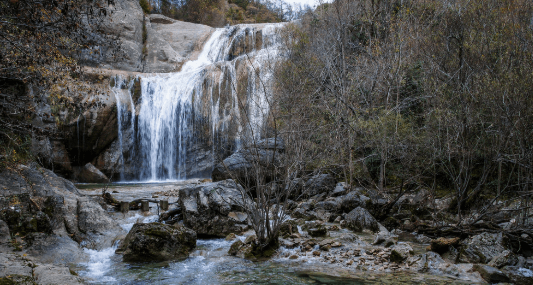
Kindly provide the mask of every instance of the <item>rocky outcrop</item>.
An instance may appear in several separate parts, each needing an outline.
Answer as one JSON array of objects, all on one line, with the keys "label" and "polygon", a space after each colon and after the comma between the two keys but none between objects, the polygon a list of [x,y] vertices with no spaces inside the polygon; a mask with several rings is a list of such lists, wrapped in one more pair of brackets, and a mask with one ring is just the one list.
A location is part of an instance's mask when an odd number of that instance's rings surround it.
[{"label": "rocky outcrop", "polygon": [[200,236],[209,236],[224,237],[231,233],[238,233],[242,232],[248,228],[247,215],[244,206],[252,201],[243,198],[242,194],[244,190],[232,180],[226,180],[224,181],[216,182],[187,187],[179,190],[179,201],[182,212],[184,224],[195,231]]},{"label": "rocky outcrop", "polygon": [[377,233],[380,229],[379,225],[377,221],[365,208],[358,207],[347,214],[345,219],[347,228],[355,232],[359,232],[365,229],[370,230]]},{"label": "rocky outcrop", "polygon": [[127,262],[169,261],[183,259],[188,257],[190,252],[196,247],[196,233],[190,229],[183,227],[174,227],[158,223],[151,223],[149,224],[135,224],[117,250],[117,253],[123,253],[123,260]]},{"label": "rocky outcrop", "polygon": [[[0,200],[0,207],[2,215],[10,218],[5,220],[12,234],[24,235],[42,233],[42,235],[33,235],[32,244],[51,235],[65,238],[70,241],[80,242],[83,240],[86,246],[99,249],[110,246],[115,236],[122,232],[121,227],[109,217],[99,204],[79,194],[77,188],[69,181],[59,177],[51,171],[43,168],[19,165],[15,171],[5,170],[0,172],[0,189],[3,189],[3,196]],[[58,243],[63,243],[59,238]]]},{"label": "rocky outcrop", "polygon": [[96,167],[89,163],[88,163],[83,167],[81,168],[78,175],[77,174],[77,178],[80,182],[89,183],[105,183],[109,182],[109,178],[98,169]]}]

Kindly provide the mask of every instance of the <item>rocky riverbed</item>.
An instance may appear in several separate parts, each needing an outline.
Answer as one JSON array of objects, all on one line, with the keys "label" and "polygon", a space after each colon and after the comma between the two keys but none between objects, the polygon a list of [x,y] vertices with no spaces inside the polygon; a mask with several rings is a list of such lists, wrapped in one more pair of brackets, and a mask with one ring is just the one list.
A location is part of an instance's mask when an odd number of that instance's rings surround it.
[{"label": "rocky riverbed", "polygon": [[[159,284],[252,283],[268,281],[273,284],[318,284],[392,284],[400,282],[427,284],[463,284],[508,282],[518,284],[531,284],[533,261],[530,257],[514,253],[500,233],[484,233],[461,239],[446,238],[434,239],[409,231],[406,227],[390,230],[376,221],[367,209],[371,199],[355,191],[346,191],[341,184],[322,197],[314,197],[290,203],[291,216],[281,229],[279,249],[268,260],[252,261],[246,251],[246,245],[255,239],[242,206],[235,202],[235,192],[240,187],[230,180],[216,182],[194,179],[181,182],[145,184],[77,185],[80,189],[49,171],[35,167],[20,166],[17,170],[6,170],[1,173],[0,187],[4,190],[1,226],[0,277],[2,281],[26,284],[141,284],[155,282]],[[146,224],[144,231],[129,249],[153,253],[154,236],[161,236],[163,231],[154,229],[167,227],[173,235],[187,232],[188,241],[160,242],[166,253],[160,261],[143,260],[143,255],[125,263],[124,251],[118,250],[135,224]],[[130,211],[122,212],[102,197],[103,189],[117,201],[149,200],[149,211],[143,211],[130,204]],[[164,212],[155,201],[167,200],[171,208]],[[181,247],[179,251],[173,249],[174,244]],[[218,233],[211,231],[216,226]]]}]

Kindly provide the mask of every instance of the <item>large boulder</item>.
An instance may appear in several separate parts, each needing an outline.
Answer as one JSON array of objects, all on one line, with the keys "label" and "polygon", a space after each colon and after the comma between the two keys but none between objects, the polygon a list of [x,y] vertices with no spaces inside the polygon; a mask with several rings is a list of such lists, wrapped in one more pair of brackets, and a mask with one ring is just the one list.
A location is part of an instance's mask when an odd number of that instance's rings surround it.
[{"label": "large boulder", "polygon": [[327,194],[335,189],[336,181],[332,175],[328,174],[319,174],[310,178],[304,185],[304,194],[309,195],[307,196],[312,196],[324,193]]},{"label": "large boulder", "polygon": [[179,201],[183,216],[184,224],[195,231],[200,236],[224,237],[231,233],[238,233],[242,232],[248,228],[247,217],[245,206],[250,204],[251,201],[243,198],[244,189],[233,181],[228,179],[228,180],[187,187],[179,190]]},{"label": "large boulder", "polygon": [[105,183],[109,182],[109,178],[94,166],[90,163],[88,163],[83,167],[81,168],[79,173],[77,177],[80,182],[89,183]]},{"label": "large boulder", "polygon": [[345,195],[337,197],[338,202],[339,200],[340,206],[340,210],[347,213],[358,207],[365,207],[370,198],[360,194],[358,191],[354,191]]},{"label": "large boulder", "polygon": [[[3,215],[10,216],[5,221],[13,235],[18,233],[22,235],[41,232],[50,235],[54,235],[73,240],[78,243],[84,241],[86,246],[99,249],[111,246],[114,238],[124,230],[113,220],[107,214],[98,203],[94,202],[88,197],[82,196],[72,182],[57,176],[52,171],[35,166],[29,167],[20,164],[15,171],[5,169],[0,172],[0,189],[3,189],[3,195],[0,199],[0,205]],[[39,238],[45,236],[35,236]]]},{"label": "large boulder", "polygon": [[503,233],[485,233],[487,232],[474,236],[462,242],[462,247],[461,254],[458,261],[469,263],[488,263],[494,258],[499,255],[503,252],[508,249],[507,241]]},{"label": "large boulder", "polygon": [[359,232],[365,229],[370,230],[377,233],[380,229],[379,225],[377,221],[365,208],[357,207],[345,216],[346,225],[347,228],[355,232]]},{"label": "large boulder", "polygon": [[159,223],[151,223],[147,224],[135,224],[117,250],[117,253],[123,253],[123,261],[129,262],[169,261],[187,258],[189,254],[196,246],[196,233],[190,229],[183,227],[175,227]]},{"label": "large boulder", "polygon": [[[281,141],[274,145],[274,142],[270,139],[258,140],[255,144],[251,144],[239,150],[216,165],[212,173],[212,177],[213,181],[221,181],[227,179],[240,179],[247,182],[254,182],[255,171],[259,168],[264,169],[272,169],[279,165],[281,152],[283,151],[283,145]],[[273,178],[267,176],[267,180]]]},{"label": "large boulder", "polygon": [[509,280],[512,284],[521,285],[528,285],[533,284],[533,271],[529,269],[525,268],[521,268],[516,266],[506,266],[501,269],[501,270],[509,279]]},{"label": "large boulder", "polygon": [[474,265],[473,270],[478,272],[482,277],[483,279],[492,284],[494,283],[507,282],[509,281],[509,279],[503,272],[496,268],[486,265],[481,264],[478,264]]}]

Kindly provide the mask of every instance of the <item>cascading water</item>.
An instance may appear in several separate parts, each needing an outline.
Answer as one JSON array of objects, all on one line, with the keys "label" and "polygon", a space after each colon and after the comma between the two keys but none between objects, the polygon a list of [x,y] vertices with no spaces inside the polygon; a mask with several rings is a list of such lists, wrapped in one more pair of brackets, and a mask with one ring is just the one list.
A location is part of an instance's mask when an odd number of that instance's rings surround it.
[{"label": "cascading water", "polygon": [[[186,179],[192,176],[205,176],[210,174],[219,148],[227,152],[240,147],[242,139],[248,137],[260,138],[269,110],[269,98],[271,65],[278,57],[278,40],[276,34],[281,24],[272,24],[260,29],[258,25],[241,25],[216,29],[207,41],[197,59],[187,62],[178,73],[144,76],[141,80],[141,89],[140,108],[138,118],[138,131],[136,135],[137,159],[135,166],[138,171],[137,176],[140,181],[158,181]],[[261,41],[257,41],[259,30]]]}]

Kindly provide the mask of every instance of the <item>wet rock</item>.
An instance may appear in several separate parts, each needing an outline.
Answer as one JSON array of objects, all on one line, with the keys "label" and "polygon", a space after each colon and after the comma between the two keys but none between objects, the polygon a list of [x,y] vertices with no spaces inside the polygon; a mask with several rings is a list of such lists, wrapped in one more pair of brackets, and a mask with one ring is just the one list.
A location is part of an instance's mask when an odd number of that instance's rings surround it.
[{"label": "wet rock", "polygon": [[327,232],[328,234],[326,227],[322,225],[317,225],[313,227],[306,230],[311,237],[323,237],[327,236]]},{"label": "wet rock", "polygon": [[94,166],[90,163],[87,163],[80,171],[78,175],[77,174],[77,178],[80,182],[89,183],[107,183],[109,182],[109,178]]},{"label": "wet rock", "polygon": [[11,238],[9,228],[6,222],[2,220],[0,220],[0,244],[5,244],[10,242],[11,240]]},{"label": "wet rock", "polygon": [[232,244],[229,249],[228,254],[231,255],[235,256],[244,244],[245,243],[240,240],[240,238],[233,243]]},{"label": "wet rock", "polygon": [[404,243],[400,243],[391,247],[390,260],[393,262],[401,262],[405,260],[410,257],[411,254],[413,254],[413,251],[412,247],[408,244]]},{"label": "wet rock", "polygon": [[423,244],[427,244],[431,243],[432,239],[424,235],[420,234],[415,237],[415,238],[418,242]]},{"label": "wet rock", "polygon": [[308,196],[312,196],[317,195],[323,193],[327,193],[331,192],[335,188],[336,182],[335,178],[329,174],[320,174],[312,177],[304,184],[304,193]]},{"label": "wet rock", "polygon": [[489,263],[493,258],[497,256],[503,252],[507,249],[507,241],[502,233],[482,233],[482,234],[474,236],[462,242],[463,249],[459,258],[460,262],[481,263]]},{"label": "wet rock", "polygon": [[506,266],[501,269],[501,271],[509,278],[509,282],[518,285],[528,285],[533,284],[533,271],[529,269],[523,268],[521,268],[517,266]]},{"label": "wet rock", "polygon": [[159,223],[151,223],[147,224],[135,224],[130,231],[118,249],[116,253],[123,253],[123,260],[127,262],[137,262],[166,261],[188,258],[189,254],[196,246],[196,233],[192,230],[185,227],[181,227],[177,228]]},{"label": "wet rock", "polygon": [[179,201],[183,216],[184,225],[189,228],[193,229],[199,236],[209,236],[224,237],[230,233],[240,233],[244,231],[248,228],[245,217],[243,203],[252,203],[248,200],[244,202],[241,195],[242,187],[231,180],[222,181],[191,186],[179,190]]},{"label": "wet rock", "polygon": [[450,246],[456,246],[460,243],[460,238],[456,237],[457,238],[445,238],[441,237],[436,239],[431,240],[430,245],[430,247],[431,251],[438,252],[436,253],[442,254],[450,250]]},{"label": "wet rock", "polygon": [[483,279],[490,283],[509,282],[509,278],[501,271],[496,268],[486,265],[481,264],[478,264],[474,265],[473,270],[479,272]]},{"label": "wet rock", "polygon": [[235,241],[231,246],[228,254],[242,258],[254,261],[272,257],[276,252],[280,245],[278,239],[272,242],[266,246],[263,247],[257,244],[257,236],[253,235],[252,236],[248,236],[244,242],[240,240]]},{"label": "wet rock", "polygon": [[359,206],[346,215],[346,227],[351,230],[355,232],[360,232],[364,229],[370,230],[374,232],[379,232],[379,226],[377,220],[365,209],[360,207]]},{"label": "wet rock", "polygon": [[290,258],[288,259],[292,259],[290,260],[294,259],[298,259],[299,258],[298,255],[292,255],[288,257]]},{"label": "wet rock", "polygon": [[506,250],[501,253],[492,259],[488,264],[489,266],[497,268],[501,268],[505,266],[512,266],[517,265],[518,261],[519,261],[517,256],[512,252],[510,250]]},{"label": "wet rock", "polygon": [[322,254],[318,251],[314,251],[312,252],[313,256],[319,256]]}]

